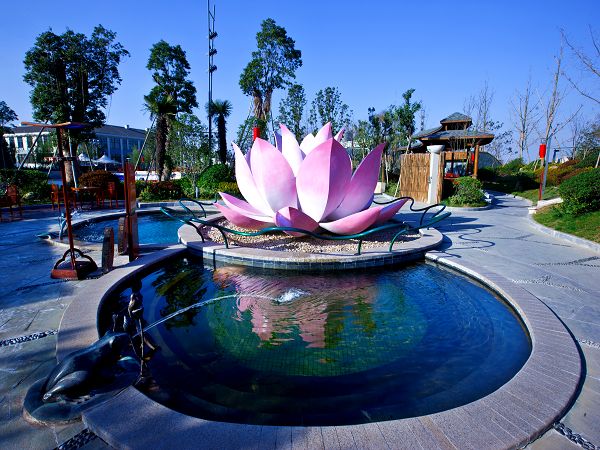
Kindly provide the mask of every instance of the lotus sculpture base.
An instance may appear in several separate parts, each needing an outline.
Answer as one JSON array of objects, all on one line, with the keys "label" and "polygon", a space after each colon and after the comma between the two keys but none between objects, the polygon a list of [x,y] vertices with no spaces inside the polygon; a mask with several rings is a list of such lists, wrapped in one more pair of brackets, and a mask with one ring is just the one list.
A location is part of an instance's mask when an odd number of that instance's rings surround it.
[{"label": "lotus sculpture base", "polygon": [[[313,237],[293,237],[280,232],[266,233],[259,238],[238,236],[227,233],[228,249],[219,228],[213,227],[199,227],[193,222],[182,226],[178,231],[180,241],[190,249],[194,254],[203,256],[205,262],[218,266],[225,264],[243,265],[261,268],[273,269],[312,271],[345,270],[403,264],[424,258],[425,252],[440,245],[443,238],[442,234],[434,228],[414,230],[397,239],[390,252],[390,237],[394,236],[393,229],[365,237],[360,254],[358,254],[358,240],[354,239],[324,240]],[[223,215],[217,214],[205,222],[235,230]]]}]

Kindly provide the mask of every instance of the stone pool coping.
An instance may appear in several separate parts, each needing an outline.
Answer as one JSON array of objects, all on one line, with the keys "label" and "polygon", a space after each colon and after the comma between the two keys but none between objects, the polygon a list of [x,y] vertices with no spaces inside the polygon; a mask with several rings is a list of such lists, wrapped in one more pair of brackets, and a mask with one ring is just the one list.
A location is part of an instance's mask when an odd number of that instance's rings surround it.
[{"label": "stone pool coping", "polygon": [[[439,413],[414,418],[347,426],[315,427],[259,426],[208,421],[183,415],[153,401],[131,386],[104,403],[84,412],[83,420],[87,427],[109,444],[118,448],[196,448],[274,448],[300,445],[305,447],[378,448],[519,448],[534,440],[550,428],[569,408],[578,390],[582,374],[582,365],[577,345],[560,320],[536,297],[496,273],[465,263],[428,253],[425,258],[470,276],[501,295],[521,317],[528,329],[532,340],[532,353],[522,368],[510,381],[488,396],[466,405]],[[66,310],[61,323],[57,344],[57,356],[60,361],[69,353],[89,345],[98,338],[96,314],[101,301],[127,279],[154,265],[187,252],[181,244],[145,256],[102,277],[88,282],[85,295],[79,296]]]},{"label": "stone pool coping", "polygon": [[[229,250],[222,244],[211,241],[202,242],[195,229],[190,225],[184,225],[178,229],[179,241],[188,247],[193,254],[201,255],[206,263],[212,263],[215,267],[217,262],[271,269],[315,271],[343,270],[393,265],[423,259],[426,251],[436,248],[443,241],[443,235],[434,228],[420,230],[420,238],[406,242],[402,241],[396,242],[392,252],[388,251],[388,245],[372,248],[363,248],[361,254],[340,252],[332,252],[320,254],[314,253],[283,251],[278,251],[248,247],[236,246],[230,243]],[[210,217],[211,222],[217,221],[223,218],[223,214],[216,214]]]}]

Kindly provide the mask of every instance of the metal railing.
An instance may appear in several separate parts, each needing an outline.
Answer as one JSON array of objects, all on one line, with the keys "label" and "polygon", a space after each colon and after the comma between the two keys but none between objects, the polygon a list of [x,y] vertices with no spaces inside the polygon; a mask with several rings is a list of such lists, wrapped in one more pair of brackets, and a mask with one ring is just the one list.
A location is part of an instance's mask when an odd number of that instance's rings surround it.
[{"label": "metal railing", "polygon": [[[424,208],[414,208],[414,199],[410,197],[400,197],[387,202],[373,202],[377,204],[389,204],[406,199],[411,201],[409,207],[412,212],[422,212],[418,226],[412,226],[402,221],[392,220],[382,225],[371,228],[359,233],[348,235],[335,235],[323,234],[295,227],[285,227],[275,226],[267,227],[257,231],[240,231],[206,220],[206,212],[203,206],[210,206],[215,203],[207,203],[185,198],[178,201],[186,215],[182,217],[181,212],[168,207],[161,207],[160,210],[169,217],[194,227],[204,243],[205,239],[201,231],[203,227],[214,228],[220,232],[226,248],[229,249],[229,243],[228,234],[246,237],[254,237],[275,232],[289,232],[298,233],[318,239],[324,240],[335,241],[358,239],[357,255],[361,255],[364,238],[381,231],[398,229],[397,233],[391,239],[388,251],[392,252],[394,244],[400,236],[416,232],[423,228],[428,228],[450,216],[450,212],[442,213],[447,206],[441,204],[431,205]],[[203,213],[203,218],[198,217],[195,213],[182,202],[191,202],[199,205]],[[425,216],[430,209],[441,205],[441,209],[437,211],[424,223]]]}]

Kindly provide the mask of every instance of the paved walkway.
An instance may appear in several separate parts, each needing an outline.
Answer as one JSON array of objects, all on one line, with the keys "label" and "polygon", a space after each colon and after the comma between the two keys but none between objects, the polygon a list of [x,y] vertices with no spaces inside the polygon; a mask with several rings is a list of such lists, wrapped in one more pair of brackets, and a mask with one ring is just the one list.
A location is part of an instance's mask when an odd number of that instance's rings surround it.
[{"label": "paved walkway", "polygon": [[[587,366],[585,381],[578,399],[558,427],[564,434],[552,430],[529,447],[536,449],[592,448],[588,444],[600,445],[600,332],[600,254],[537,232],[528,225],[526,202],[507,196],[499,196],[495,208],[484,211],[458,211],[439,229],[446,234],[442,249],[436,251],[447,257],[471,262],[501,274],[527,290],[549,306],[564,321],[580,344]],[[58,328],[63,312],[86,282],[62,282],[48,278],[51,266],[64,250],[36,240],[35,234],[46,231],[56,223],[55,214],[48,210],[24,211],[24,219],[0,223],[0,448],[10,449],[51,449],[67,442],[86,449],[102,448],[106,446],[98,437],[85,433],[83,424],[55,427],[32,426],[23,420],[21,414],[22,401],[28,387],[36,380],[46,375],[56,363],[54,330]],[[16,343],[9,339],[41,333],[39,339]],[[90,252],[91,256],[99,263],[99,252]],[[69,441],[74,435],[77,441]]]}]

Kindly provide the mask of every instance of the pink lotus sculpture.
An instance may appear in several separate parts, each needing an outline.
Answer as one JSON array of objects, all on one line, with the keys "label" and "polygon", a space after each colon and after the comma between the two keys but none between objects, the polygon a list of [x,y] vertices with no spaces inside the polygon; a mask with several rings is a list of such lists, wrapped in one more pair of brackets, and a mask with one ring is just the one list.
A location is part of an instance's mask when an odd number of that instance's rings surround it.
[{"label": "pink lotus sculpture", "polygon": [[[353,173],[351,160],[345,149],[338,141],[343,134],[343,130],[333,138],[330,122],[315,135],[308,134],[299,145],[296,138],[285,126],[281,125],[281,138],[275,147],[268,142],[259,138],[255,140],[251,150],[244,156],[238,146],[234,144],[235,156],[235,172],[238,186],[246,201],[225,193],[219,193],[225,204],[216,206],[230,222],[240,227],[250,229],[260,229],[270,226],[293,227],[314,232],[320,227],[334,234],[349,235],[361,232],[374,224],[381,224],[392,218],[406,201],[395,202],[385,207],[379,206],[370,207],[379,172],[384,144],[379,145],[368,154]],[[292,236],[301,236],[301,233],[289,232]]]}]

